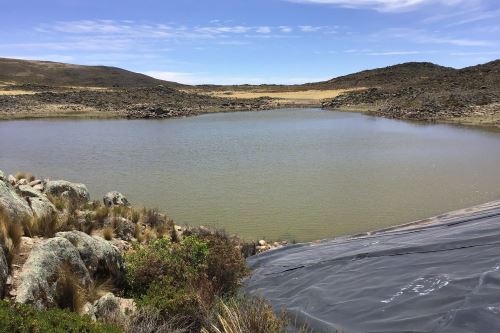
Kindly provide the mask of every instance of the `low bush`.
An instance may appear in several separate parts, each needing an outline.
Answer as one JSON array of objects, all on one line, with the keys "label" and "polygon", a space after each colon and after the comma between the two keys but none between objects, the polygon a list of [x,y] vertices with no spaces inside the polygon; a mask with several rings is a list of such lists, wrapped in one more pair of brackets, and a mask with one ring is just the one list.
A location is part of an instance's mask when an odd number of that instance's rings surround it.
[{"label": "low bush", "polygon": [[32,306],[19,304],[12,304],[4,300],[0,300],[0,333],[29,333],[38,332],[71,333],[117,333],[123,331],[117,327],[98,322],[93,322],[89,316],[81,316],[68,310],[54,309],[39,311]]}]

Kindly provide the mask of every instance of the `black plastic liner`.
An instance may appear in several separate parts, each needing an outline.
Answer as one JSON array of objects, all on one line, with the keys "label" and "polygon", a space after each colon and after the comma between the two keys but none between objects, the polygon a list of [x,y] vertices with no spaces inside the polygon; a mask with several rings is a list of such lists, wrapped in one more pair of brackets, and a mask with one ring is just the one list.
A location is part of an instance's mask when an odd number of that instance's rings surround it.
[{"label": "black plastic liner", "polygon": [[284,306],[295,320],[292,333],[305,322],[315,332],[454,332],[500,332],[500,201],[471,209],[439,216],[412,227],[349,238],[340,238],[313,243],[293,245],[249,258],[248,263],[253,269],[253,274],[246,284],[246,289],[249,293],[263,296],[272,303],[277,311]]}]

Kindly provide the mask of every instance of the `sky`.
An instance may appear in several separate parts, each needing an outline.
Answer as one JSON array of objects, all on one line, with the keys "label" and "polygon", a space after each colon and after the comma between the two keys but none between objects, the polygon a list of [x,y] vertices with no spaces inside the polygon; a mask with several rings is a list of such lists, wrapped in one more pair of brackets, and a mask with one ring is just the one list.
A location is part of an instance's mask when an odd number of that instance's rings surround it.
[{"label": "sky", "polygon": [[500,58],[500,0],[143,0],[139,1],[117,0],[0,0],[0,57],[57,61],[77,64],[115,66],[163,79],[189,84],[243,84],[275,83],[292,84],[319,81],[363,70],[411,61],[428,61],[442,65],[460,68]]}]

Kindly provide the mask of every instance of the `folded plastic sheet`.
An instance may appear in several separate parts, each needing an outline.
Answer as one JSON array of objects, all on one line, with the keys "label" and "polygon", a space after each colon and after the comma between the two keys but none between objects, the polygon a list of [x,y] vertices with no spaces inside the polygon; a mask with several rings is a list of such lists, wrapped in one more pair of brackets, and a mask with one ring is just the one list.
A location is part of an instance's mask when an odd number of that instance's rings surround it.
[{"label": "folded plastic sheet", "polygon": [[285,307],[293,320],[289,331],[294,332],[305,323],[315,332],[500,332],[500,201],[472,209],[443,215],[410,227],[376,233],[295,245],[261,254],[247,259],[254,272],[246,283],[246,292],[265,297],[278,310]]}]

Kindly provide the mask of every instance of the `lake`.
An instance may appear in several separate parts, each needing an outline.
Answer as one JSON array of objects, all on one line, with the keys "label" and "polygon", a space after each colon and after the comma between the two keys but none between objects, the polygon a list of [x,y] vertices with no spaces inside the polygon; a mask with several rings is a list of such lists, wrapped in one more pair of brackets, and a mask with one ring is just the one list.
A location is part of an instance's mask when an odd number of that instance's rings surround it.
[{"label": "lake", "polygon": [[500,198],[500,133],[447,125],[419,124],[373,117],[361,114],[307,109],[288,109],[268,111],[210,114],[190,118],[161,120],[29,120],[0,122],[0,169],[7,173],[30,171],[38,176],[86,183],[94,199],[100,199],[106,191],[115,190],[124,193],[135,206],[158,207],[180,224],[215,226],[250,239],[266,238],[307,241],[377,229]]}]

